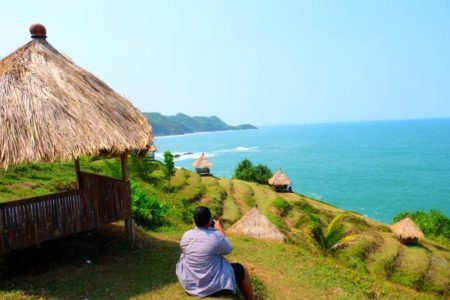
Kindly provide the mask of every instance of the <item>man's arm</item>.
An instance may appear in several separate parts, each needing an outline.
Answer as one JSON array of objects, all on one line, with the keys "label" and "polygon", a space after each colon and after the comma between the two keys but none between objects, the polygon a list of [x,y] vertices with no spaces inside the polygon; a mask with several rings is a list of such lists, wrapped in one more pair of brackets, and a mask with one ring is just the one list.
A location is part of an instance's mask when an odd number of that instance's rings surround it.
[{"label": "man's arm", "polygon": [[219,220],[215,220],[214,227],[214,228],[218,231],[224,236],[225,236],[225,233],[223,229]]},{"label": "man's arm", "polygon": [[219,242],[218,251],[220,255],[226,255],[232,252],[232,247],[230,243],[226,237],[223,229],[219,221],[215,221],[214,227],[220,234]]}]

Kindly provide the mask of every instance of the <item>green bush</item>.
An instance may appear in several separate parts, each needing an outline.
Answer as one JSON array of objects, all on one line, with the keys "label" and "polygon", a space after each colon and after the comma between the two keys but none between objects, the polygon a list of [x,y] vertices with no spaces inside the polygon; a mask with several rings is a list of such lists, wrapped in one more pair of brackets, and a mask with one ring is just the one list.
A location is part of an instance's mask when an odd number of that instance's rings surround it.
[{"label": "green bush", "polygon": [[160,201],[159,197],[155,194],[149,195],[139,188],[138,184],[132,180],[131,184],[132,196],[132,215],[135,220],[138,224],[148,228],[153,229],[163,225],[165,218],[167,210],[167,206]]},{"label": "green bush", "polygon": [[132,177],[136,177],[147,182],[151,181],[150,180],[150,176],[153,171],[158,169],[158,162],[154,162],[156,161],[142,159],[137,156],[133,154],[134,155],[129,155],[128,165],[130,174]]},{"label": "green bush", "polygon": [[443,237],[450,240],[450,219],[440,211],[431,209],[429,212],[421,211],[407,212],[407,211],[399,213],[398,215],[394,217],[394,223],[408,216],[418,225],[425,235],[433,237]]},{"label": "green bush", "polygon": [[256,182],[262,184],[267,184],[268,180],[273,175],[271,170],[265,165],[261,164],[254,166],[252,162],[248,159],[244,159],[235,167],[233,178],[252,182]]},{"label": "green bush", "polygon": [[292,209],[292,205],[284,199],[279,197],[273,202],[273,206],[278,209],[283,217],[287,215],[290,211]]}]

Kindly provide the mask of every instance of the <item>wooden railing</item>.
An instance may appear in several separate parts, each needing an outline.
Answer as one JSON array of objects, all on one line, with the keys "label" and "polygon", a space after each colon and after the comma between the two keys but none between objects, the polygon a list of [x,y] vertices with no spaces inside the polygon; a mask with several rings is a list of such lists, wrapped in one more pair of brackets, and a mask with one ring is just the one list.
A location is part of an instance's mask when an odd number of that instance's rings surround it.
[{"label": "wooden railing", "polygon": [[0,253],[40,243],[44,241],[61,237],[83,231],[93,229],[98,225],[112,222],[130,217],[130,186],[129,182],[94,174],[80,172],[79,176],[80,186],[78,190],[48,195],[3,203],[0,203]]}]

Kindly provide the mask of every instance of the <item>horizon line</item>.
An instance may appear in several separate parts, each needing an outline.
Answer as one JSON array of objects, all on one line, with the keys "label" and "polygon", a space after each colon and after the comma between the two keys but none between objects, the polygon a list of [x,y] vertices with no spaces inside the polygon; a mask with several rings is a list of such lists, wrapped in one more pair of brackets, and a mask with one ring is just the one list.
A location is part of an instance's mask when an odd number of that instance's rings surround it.
[{"label": "horizon line", "polygon": [[387,122],[410,121],[442,120],[449,119],[450,119],[450,116],[445,116],[441,117],[421,117],[415,118],[393,119],[381,119],[361,120],[339,121],[325,121],[297,123],[275,124],[268,124],[264,125],[260,124],[253,126],[262,127],[275,127],[282,126],[305,125],[315,125],[338,124],[361,123],[366,123]]}]

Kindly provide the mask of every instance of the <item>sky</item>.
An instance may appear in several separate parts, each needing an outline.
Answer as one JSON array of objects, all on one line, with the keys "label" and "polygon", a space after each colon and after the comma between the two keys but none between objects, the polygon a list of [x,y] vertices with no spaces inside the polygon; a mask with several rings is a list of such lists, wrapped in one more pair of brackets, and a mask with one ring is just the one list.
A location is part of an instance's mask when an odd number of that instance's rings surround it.
[{"label": "sky", "polygon": [[160,112],[164,114],[185,113],[189,115],[218,116],[230,124],[281,125],[286,124],[450,117],[450,1],[361,1],[166,1],[9,1],[0,0],[3,13],[0,22],[0,57],[4,57],[30,40],[29,25],[35,22],[43,23],[47,29],[48,40],[53,46],[73,59],[77,64],[95,74],[119,93],[125,96],[144,112]]}]

